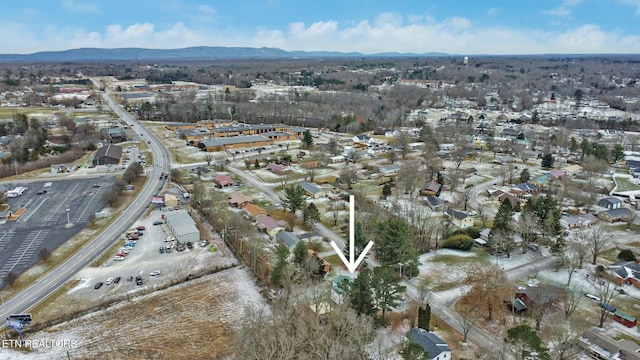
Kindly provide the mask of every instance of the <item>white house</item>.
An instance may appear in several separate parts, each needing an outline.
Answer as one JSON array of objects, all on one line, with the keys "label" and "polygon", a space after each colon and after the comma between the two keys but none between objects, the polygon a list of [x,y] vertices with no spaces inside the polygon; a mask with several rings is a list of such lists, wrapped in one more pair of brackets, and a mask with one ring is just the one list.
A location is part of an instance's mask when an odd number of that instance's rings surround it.
[{"label": "white house", "polygon": [[412,328],[405,337],[405,340],[409,340],[421,346],[426,353],[428,353],[431,360],[451,360],[451,350],[445,341],[438,337],[435,333],[426,331],[425,329],[419,328]]},{"label": "white house", "polygon": [[400,165],[398,164],[393,164],[385,166],[384,166],[379,169],[380,173],[384,175],[389,175],[398,173],[400,169]]}]

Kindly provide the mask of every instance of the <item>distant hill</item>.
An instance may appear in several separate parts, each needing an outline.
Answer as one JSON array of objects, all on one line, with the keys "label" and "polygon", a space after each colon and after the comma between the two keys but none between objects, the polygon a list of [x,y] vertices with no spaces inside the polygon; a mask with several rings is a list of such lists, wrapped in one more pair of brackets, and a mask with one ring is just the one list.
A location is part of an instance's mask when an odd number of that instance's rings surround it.
[{"label": "distant hill", "polygon": [[219,59],[284,59],[307,58],[329,58],[380,57],[450,56],[448,54],[438,53],[413,54],[401,53],[364,54],[356,52],[347,53],[328,51],[286,51],[278,48],[222,47],[201,46],[176,49],[117,48],[112,49],[98,48],[83,48],[60,51],[51,51],[28,54],[0,54],[0,62],[51,62],[74,61],[129,61],[142,60],[146,61],[157,60],[196,60]]}]

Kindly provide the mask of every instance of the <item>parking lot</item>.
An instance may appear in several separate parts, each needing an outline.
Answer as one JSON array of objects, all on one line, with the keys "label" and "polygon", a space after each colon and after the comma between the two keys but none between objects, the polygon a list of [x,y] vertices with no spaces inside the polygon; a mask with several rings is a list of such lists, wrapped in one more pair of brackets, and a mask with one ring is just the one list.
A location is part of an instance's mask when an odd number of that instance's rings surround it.
[{"label": "parking lot", "polygon": [[[11,271],[19,275],[40,260],[38,255],[41,249],[45,248],[52,251],[85,228],[90,216],[104,207],[103,194],[111,189],[114,179],[112,175],[95,179],[70,180],[52,181],[50,187],[44,188],[46,181],[29,183],[28,188],[21,196],[6,199],[9,206],[9,212],[15,213],[18,209],[25,208],[24,212],[16,219],[0,225],[0,279],[4,279],[7,273]],[[8,188],[13,188],[15,184],[7,184]],[[69,227],[68,222],[74,225]]]},{"label": "parking lot", "polygon": [[[80,289],[85,293],[102,295],[113,294],[124,291],[133,291],[143,287],[136,284],[136,277],[141,276],[143,286],[158,284],[169,278],[179,277],[194,273],[203,267],[230,262],[235,262],[235,258],[226,256],[216,248],[214,252],[209,251],[212,243],[202,246],[198,243],[194,243],[191,249],[186,247],[181,251],[176,250],[176,240],[168,241],[173,235],[166,224],[153,225],[154,222],[162,222],[162,210],[154,209],[149,216],[135,223],[135,227],[141,226],[145,228],[138,240],[132,241],[127,239],[126,234],[122,234],[117,251],[121,253],[126,243],[135,243],[122,260],[115,260],[113,256],[99,267],[85,268],[78,274],[80,283],[73,292]],[[121,277],[121,282],[107,285],[107,279]],[[104,283],[99,289],[95,289],[96,284],[100,282]],[[160,271],[159,275],[151,276],[153,271]],[[163,252],[159,251],[162,246]],[[167,247],[171,248],[167,251]]]}]

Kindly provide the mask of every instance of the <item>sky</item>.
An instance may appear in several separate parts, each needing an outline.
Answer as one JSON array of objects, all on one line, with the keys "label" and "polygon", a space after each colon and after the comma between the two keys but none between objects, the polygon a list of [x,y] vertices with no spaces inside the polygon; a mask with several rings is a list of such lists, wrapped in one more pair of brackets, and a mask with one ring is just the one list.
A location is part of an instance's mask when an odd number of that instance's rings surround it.
[{"label": "sky", "polygon": [[0,15],[0,54],[23,54],[88,47],[109,48],[134,47],[164,49],[197,46],[275,47],[285,50],[359,52],[369,54],[386,52],[419,53],[437,52],[455,54],[563,54],[640,53],[640,0],[374,0],[236,0],[214,1],[170,0],[120,0],[100,1],[61,0],[4,1]]}]

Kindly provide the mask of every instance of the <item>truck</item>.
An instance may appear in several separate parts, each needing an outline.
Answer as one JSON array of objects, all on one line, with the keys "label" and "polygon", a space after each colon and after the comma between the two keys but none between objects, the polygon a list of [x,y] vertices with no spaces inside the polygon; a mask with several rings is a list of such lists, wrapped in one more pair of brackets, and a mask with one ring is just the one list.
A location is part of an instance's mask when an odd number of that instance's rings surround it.
[{"label": "truck", "polygon": [[184,199],[188,199],[190,198],[190,194],[187,192],[183,192],[182,196],[183,196]]},{"label": "truck", "polygon": [[26,187],[17,187],[11,190],[7,193],[7,197],[12,198],[14,198],[22,195],[28,188]]},{"label": "truck", "polygon": [[162,180],[164,177],[164,172],[161,172],[159,179]]}]

